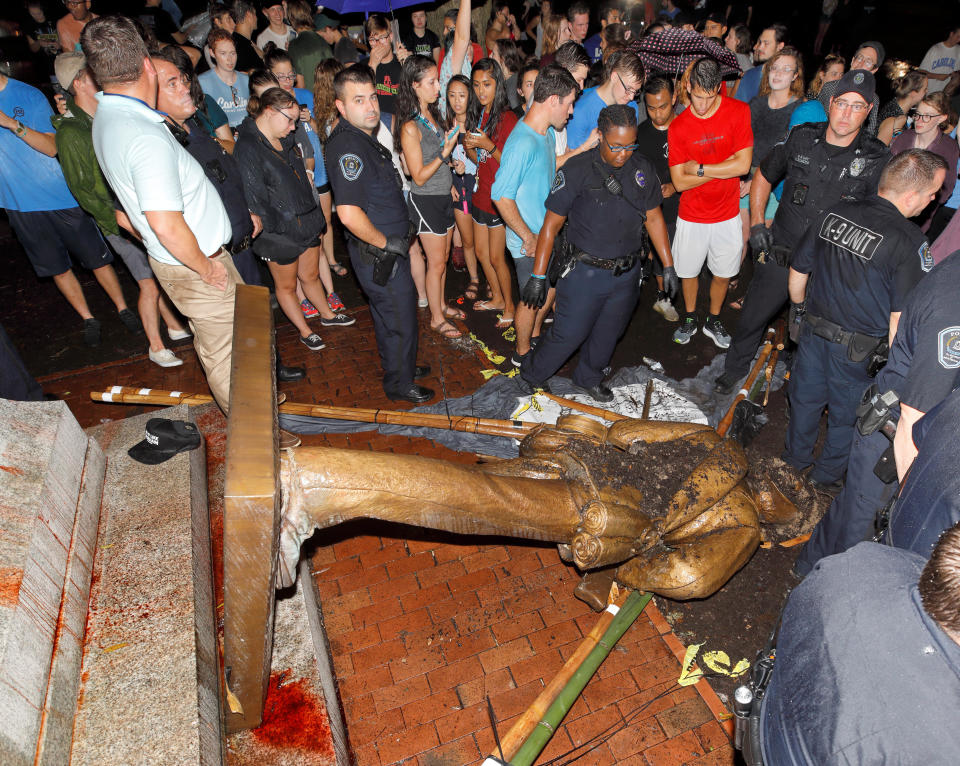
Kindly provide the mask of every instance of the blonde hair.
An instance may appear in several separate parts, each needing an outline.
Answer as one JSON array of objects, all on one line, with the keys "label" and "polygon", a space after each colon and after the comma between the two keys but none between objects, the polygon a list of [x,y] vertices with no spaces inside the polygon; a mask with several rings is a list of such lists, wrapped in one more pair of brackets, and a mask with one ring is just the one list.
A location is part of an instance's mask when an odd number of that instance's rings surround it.
[{"label": "blonde hair", "polygon": [[558,41],[561,24],[566,22],[566,18],[561,15],[552,13],[542,20],[543,31],[542,55],[553,54],[559,46]]},{"label": "blonde hair", "polygon": [[846,66],[846,61],[844,57],[836,54],[829,54],[824,59],[810,83],[808,89],[808,93],[813,97],[818,97],[821,90],[824,84],[824,76],[831,66],[839,63],[845,70]]},{"label": "blonde hair", "polygon": [[317,126],[317,133],[321,143],[325,143],[328,136],[328,130],[339,115],[335,104],[336,96],[333,85],[334,79],[339,72],[344,69],[344,65],[335,58],[330,58],[317,63],[314,74],[314,115]]}]

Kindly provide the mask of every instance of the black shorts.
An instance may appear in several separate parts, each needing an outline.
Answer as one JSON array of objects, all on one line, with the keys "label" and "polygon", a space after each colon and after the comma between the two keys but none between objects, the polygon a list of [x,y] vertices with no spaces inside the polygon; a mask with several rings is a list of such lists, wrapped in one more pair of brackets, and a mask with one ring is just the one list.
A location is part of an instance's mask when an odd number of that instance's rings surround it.
[{"label": "black shorts", "polygon": [[45,277],[63,274],[71,268],[71,255],[81,266],[92,270],[111,264],[114,259],[95,222],[79,207],[58,210],[25,212],[7,210],[9,221],[26,253],[37,276]]},{"label": "black shorts", "polygon": [[454,206],[455,212],[462,213],[468,215],[472,214],[472,196],[475,183],[475,176],[471,174],[458,175],[454,174],[453,181],[453,186],[459,196],[459,200],[454,202]]},{"label": "black shorts", "polygon": [[491,228],[500,227],[504,225],[502,218],[498,215],[492,214],[473,206],[471,213],[474,221],[478,224]]},{"label": "black shorts", "polygon": [[426,234],[445,235],[455,224],[452,199],[450,195],[420,195],[411,191],[408,200],[408,208],[410,217],[414,224],[416,234]]}]

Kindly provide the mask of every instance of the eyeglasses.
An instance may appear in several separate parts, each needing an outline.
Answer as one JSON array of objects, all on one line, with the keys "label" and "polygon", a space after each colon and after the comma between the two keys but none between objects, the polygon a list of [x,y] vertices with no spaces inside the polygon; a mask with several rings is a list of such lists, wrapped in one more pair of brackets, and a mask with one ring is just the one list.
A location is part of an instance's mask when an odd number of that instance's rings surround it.
[{"label": "eyeglasses", "polygon": [[616,75],[627,96],[632,99],[635,97],[639,90],[639,88],[635,87],[632,88],[627,86],[618,72],[613,73]]},{"label": "eyeglasses", "polygon": [[274,73],[276,78],[281,81],[287,81],[291,82],[296,80],[296,73],[282,74]]},{"label": "eyeglasses", "polygon": [[239,99],[239,93],[237,89],[231,85],[230,88],[232,98],[232,102],[234,106],[240,106]]},{"label": "eyeglasses", "polygon": [[869,68],[872,68],[876,66],[876,61],[857,53],[852,60],[853,63],[860,63],[865,65]]},{"label": "eyeglasses", "polygon": [[604,136],[604,142],[612,153],[632,152],[639,149],[639,144],[621,145],[611,145]]},{"label": "eyeglasses", "polygon": [[769,71],[772,73],[792,74],[797,71],[796,68],[784,67],[770,67]]},{"label": "eyeglasses", "polygon": [[371,45],[376,44],[390,40],[390,34],[383,35],[374,37],[370,37],[368,41]]},{"label": "eyeglasses", "polygon": [[287,114],[280,109],[276,108],[273,108],[275,112],[282,115],[288,120],[290,124],[296,124],[299,115],[292,117]]},{"label": "eyeglasses", "polygon": [[913,111],[911,114],[917,121],[926,123],[932,120],[937,117],[942,116],[941,113],[932,113],[932,114]]},{"label": "eyeglasses", "polygon": [[87,0],[64,0],[65,7],[70,7],[81,6],[86,4]]},{"label": "eyeglasses", "polygon": [[844,111],[849,110],[854,113],[860,113],[864,111],[868,108],[868,105],[864,103],[853,103],[842,100],[834,100],[833,105],[840,111]]}]

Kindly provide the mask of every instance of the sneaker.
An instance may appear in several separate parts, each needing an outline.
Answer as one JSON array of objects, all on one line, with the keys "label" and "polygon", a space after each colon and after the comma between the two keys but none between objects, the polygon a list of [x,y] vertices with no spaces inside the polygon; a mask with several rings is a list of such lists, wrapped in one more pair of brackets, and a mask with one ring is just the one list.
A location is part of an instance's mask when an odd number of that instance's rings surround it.
[{"label": "sneaker", "polygon": [[719,394],[728,395],[733,392],[735,386],[742,376],[734,376],[725,372],[715,379],[714,386],[714,391]]},{"label": "sneaker", "polygon": [[143,328],[139,317],[128,308],[119,312],[119,318],[126,328],[131,332],[137,334],[143,334]]},{"label": "sneaker", "polygon": [[429,307],[429,302],[427,298],[419,298],[417,304],[418,308],[422,309]]},{"label": "sneaker", "polygon": [[308,337],[300,337],[300,341],[312,351],[318,351],[325,348],[325,344],[317,333],[311,333]]},{"label": "sneaker", "polygon": [[170,340],[175,342],[186,339],[192,337],[192,333],[188,329],[178,330],[168,329],[168,336]]},{"label": "sneaker", "polygon": [[83,321],[83,335],[85,344],[92,347],[99,346],[101,337],[101,324],[96,318],[90,318]]},{"label": "sneaker", "polygon": [[345,305],[344,304],[336,292],[332,292],[327,295],[327,302],[331,311],[337,311],[345,309]]},{"label": "sneaker", "polygon": [[691,339],[698,331],[696,315],[686,315],[680,325],[673,334],[672,339],[677,344],[685,345],[689,343]]},{"label": "sneaker", "polygon": [[731,336],[728,334],[718,317],[708,318],[703,327],[703,331],[706,336],[712,340],[716,347],[723,349],[729,348],[731,341]]},{"label": "sneaker", "polygon": [[291,449],[301,445],[301,440],[299,436],[283,429],[279,429],[279,447],[282,449]]},{"label": "sneaker", "polygon": [[165,348],[159,351],[149,350],[149,356],[150,360],[159,366],[164,367],[174,367],[182,365],[183,361],[174,354],[170,349]]},{"label": "sneaker", "polygon": [[312,319],[319,316],[320,312],[309,300],[305,299],[300,304],[301,310],[305,318]]},{"label": "sneaker", "polygon": [[657,300],[653,305],[654,311],[658,313],[666,320],[670,322],[675,322],[679,321],[679,316],[677,311],[664,292],[659,292]]},{"label": "sneaker", "polygon": [[520,368],[523,362],[530,354],[532,350],[532,346],[530,350],[523,354],[518,353],[515,349],[510,359],[511,364],[516,368]]},{"label": "sneaker", "polygon": [[321,325],[326,326],[337,326],[346,327],[354,324],[356,320],[354,318],[341,313],[342,314],[336,314],[330,318],[321,318]]}]

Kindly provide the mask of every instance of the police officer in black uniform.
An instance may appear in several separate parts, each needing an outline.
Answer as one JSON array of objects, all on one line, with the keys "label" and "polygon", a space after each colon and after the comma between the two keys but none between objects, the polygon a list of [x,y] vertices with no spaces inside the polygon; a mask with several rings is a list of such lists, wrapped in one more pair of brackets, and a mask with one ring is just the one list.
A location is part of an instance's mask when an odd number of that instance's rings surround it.
[{"label": "police officer in black uniform", "polygon": [[952,392],[960,367],[960,303],[956,288],[960,281],[960,256],[955,252],[935,266],[911,292],[904,307],[886,366],[879,372],[860,409],[844,486],[814,530],[794,567],[795,574],[805,576],[820,558],[846,550],[874,534],[875,517],[895,491],[898,478],[903,479],[916,454],[912,436],[913,424]]},{"label": "police officer in black uniform", "polygon": [[[839,490],[848,459],[857,409],[863,392],[886,359],[889,339],[893,338],[902,308],[911,290],[933,266],[925,234],[908,219],[922,211],[942,185],[947,166],[940,156],[921,150],[910,150],[895,157],[885,168],[879,182],[879,194],[861,202],[841,201],[811,226],[793,252],[789,276],[793,338],[799,345],[792,369],[789,393],[791,412],[783,458],[800,471],[814,465],[808,478],[826,492]],[[828,426],[821,453],[814,463],[813,456],[823,409],[828,407]]]},{"label": "police officer in black uniform", "polygon": [[567,220],[566,244],[558,247],[551,267],[558,280],[554,323],[522,363],[519,376],[532,388],[541,387],[579,347],[579,360],[572,381],[599,402],[612,401],[613,393],[601,382],[617,341],[628,324],[639,296],[642,252],[638,251],[644,225],[664,265],[664,290],[675,296],[680,286],[674,269],[666,226],[659,206],[662,200],[659,177],[650,161],[636,151],[637,124],[633,108],[622,105],[606,106],[597,117],[602,137],[599,146],[573,158],[557,173],[546,203],[547,214],[538,239],[533,272],[523,290],[522,301],[536,309],[542,306],[547,292],[547,268],[557,235]]},{"label": "police officer in black uniform", "polygon": [[336,105],[342,117],[324,147],[327,172],[339,217],[346,229],[351,262],[361,286],[368,295],[382,368],[384,391],[390,399],[422,403],[435,396],[431,389],[417,385],[413,380],[427,374],[430,368],[417,366],[418,330],[416,315],[416,291],[410,272],[408,257],[410,223],[399,177],[390,152],[374,138],[380,123],[380,113],[372,74],[367,66],[354,65],[339,72],[334,81]]},{"label": "police officer in black uniform", "polygon": [[[831,102],[827,123],[809,123],[794,127],[785,142],[776,145],[760,165],[752,181],[750,196],[751,231],[750,245],[758,260],[733,341],[726,355],[724,372],[714,386],[719,392],[728,393],[747,372],[769,322],[783,308],[788,298],[788,270],[792,250],[810,224],[841,200],[863,199],[875,193],[880,174],[889,156],[889,150],[883,143],[867,134],[862,128],[872,106],[875,90],[874,77],[869,71],[855,70],[844,75]],[[785,177],[784,191],[772,227],[768,230],[763,222],[765,208],[773,186]]]}]

